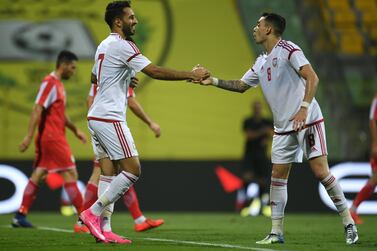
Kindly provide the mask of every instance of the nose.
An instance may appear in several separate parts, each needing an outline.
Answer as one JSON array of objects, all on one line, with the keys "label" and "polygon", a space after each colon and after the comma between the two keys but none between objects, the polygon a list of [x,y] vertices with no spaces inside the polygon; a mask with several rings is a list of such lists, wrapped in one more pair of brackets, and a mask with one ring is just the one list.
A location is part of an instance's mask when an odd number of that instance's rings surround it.
[{"label": "nose", "polygon": [[257,28],[256,26],[252,28],[252,31],[255,32]]}]

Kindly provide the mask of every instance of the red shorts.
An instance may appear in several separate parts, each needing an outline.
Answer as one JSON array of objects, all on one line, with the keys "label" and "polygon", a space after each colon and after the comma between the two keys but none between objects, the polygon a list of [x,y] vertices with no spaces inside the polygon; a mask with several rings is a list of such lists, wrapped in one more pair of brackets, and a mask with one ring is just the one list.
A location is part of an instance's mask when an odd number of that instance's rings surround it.
[{"label": "red shorts", "polygon": [[37,138],[35,142],[35,149],[36,156],[34,164],[34,168],[38,168],[47,170],[49,172],[58,172],[76,168],[75,161],[68,144],[66,140],[46,141],[41,140]]},{"label": "red shorts", "polygon": [[376,159],[372,159],[370,160],[372,171],[377,172],[377,160]]}]

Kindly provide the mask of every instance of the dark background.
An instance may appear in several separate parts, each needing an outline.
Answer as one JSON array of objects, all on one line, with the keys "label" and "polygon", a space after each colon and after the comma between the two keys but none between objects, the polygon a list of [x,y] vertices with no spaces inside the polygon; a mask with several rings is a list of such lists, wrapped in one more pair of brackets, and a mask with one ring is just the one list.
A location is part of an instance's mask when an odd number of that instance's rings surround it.
[{"label": "dark background", "polygon": [[[139,199],[142,210],[153,211],[234,211],[236,192],[230,193],[226,193],[223,189],[215,173],[214,169],[218,166],[223,166],[235,174],[239,173],[240,162],[236,161],[142,161],[142,173],[141,177],[135,186]],[[287,212],[330,212],[320,199],[318,192],[318,183],[313,176],[306,162],[302,164],[296,164],[293,168],[289,179],[288,188],[289,193],[288,198]],[[41,211],[48,210],[59,211],[61,190],[59,189],[52,191],[45,185],[42,185],[35,202],[31,210]],[[79,173],[79,179],[86,183],[92,171],[92,161],[77,161],[77,165]],[[0,163],[16,167],[28,176],[31,174],[32,166],[32,161],[3,161]],[[14,191],[14,186],[10,181],[0,178],[0,200],[4,200],[12,195]],[[120,200],[117,205],[117,209],[127,210]]]}]

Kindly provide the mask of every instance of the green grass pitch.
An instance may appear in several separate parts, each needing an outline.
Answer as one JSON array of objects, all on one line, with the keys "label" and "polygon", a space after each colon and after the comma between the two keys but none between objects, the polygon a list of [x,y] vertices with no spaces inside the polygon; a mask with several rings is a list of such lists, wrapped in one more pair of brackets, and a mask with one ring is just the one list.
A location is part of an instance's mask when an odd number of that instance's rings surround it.
[{"label": "green grass pitch", "polygon": [[[0,250],[37,250],[77,251],[90,250],[121,250],[160,251],[203,250],[207,251],[218,250],[249,250],[264,251],[285,250],[289,251],[298,250],[343,250],[377,250],[377,216],[363,216],[365,223],[359,226],[360,243],[353,246],[347,246],[344,239],[341,219],[334,214],[287,214],[285,220],[285,245],[276,244],[265,246],[256,245],[255,241],[263,239],[270,229],[270,219],[261,216],[243,218],[234,213],[147,213],[146,215],[156,218],[165,218],[165,224],[156,229],[141,233],[133,232],[133,222],[130,216],[124,213],[116,213],[113,217],[113,231],[134,240],[131,245],[103,244],[96,244],[91,236],[86,234],[76,234],[72,232],[75,217],[64,217],[57,213],[30,212],[29,220],[42,229],[19,229],[9,228],[12,215],[0,215]],[[45,228],[53,228],[51,231]]]}]

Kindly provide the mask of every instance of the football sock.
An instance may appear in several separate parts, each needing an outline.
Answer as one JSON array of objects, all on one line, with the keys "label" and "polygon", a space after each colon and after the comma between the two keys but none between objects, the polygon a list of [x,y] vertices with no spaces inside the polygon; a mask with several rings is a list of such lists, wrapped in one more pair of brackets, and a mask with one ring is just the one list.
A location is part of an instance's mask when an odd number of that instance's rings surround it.
[{"label": "football sock", "polygon": [[321,181],[322,184],[325,188],[326,189],[329,196],[333,202],[340,216],[342,217],[343,225],[354,224],[354,222],[350,214],[344,194],[339,184],[334,176],[330,173],[326,178]]},{"label": "football sock", "polygon": [[24,215],[26,215],[28,212],[34,201],[36,197],[36,195],[39,189],[39,186],[29,179],[29,180],[25,188],[21,205],[18,212]]},{"label": "football sock", "polygon": [[[118,200],[138,179],[138,177],[128,172],[124,171],[120,172],[115,178],[114,177],[108,188],[98,199],[91,207],[91,209],[92,213],[98,216],[100,216],[105,207],[111,203],[112,203]],[[99,185],[99,190],[101,190],[101,188]]]},{"label": "football sock", "polygon": [[283,234],[283,227],[284,213],[285,207],[287,203],[288,194],[287,193],[287,179],[285,179],[271,178],[270,195],[271,214],[272,226],[271,233],[278,234]]},{"label": "football sock", "polygon": [[107,232],[112,231],[111,226],[111,217],[113,213],[114,209],[114,203],[110,203],[112,204],[107,205],[101,214],[101,227],[102,231],[103,231]]},{"label": "football sock", "polygon": [[81,193],[79,189],[78,190],[77,182],[75,181],[73,182],[68,182],[64,183],[64,188],[66,191],[70,199],[70,200],[75,207],[78,214],[81,213],[83,204],[83,198]]},{"label": "football sock", "polygon": [[83,209],[84,210],[88,209],[97,199],[98,197],[97,195],[98,191],[98,187],[96,184],[89,182],[88,183],[86,187],[86,191],[84,196]]},{"label": "football sock", "polygon": [[143,216],[139,206],[139,203],[136,192],[134,188],[134,186],[131,186],[127,192],[123,195],[123,201],[126,206],[131,214],[134,220],[135,220]]},{"label": "football sock", "polygon": [[356,211],[359,205],[365,200],[366,200],[372,196],[376,186],[371,184],[370,182],[367,182],[364,186],[359,192],[353,202],[352,207],[355,211]]}]

